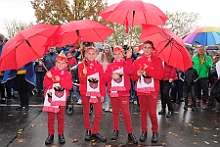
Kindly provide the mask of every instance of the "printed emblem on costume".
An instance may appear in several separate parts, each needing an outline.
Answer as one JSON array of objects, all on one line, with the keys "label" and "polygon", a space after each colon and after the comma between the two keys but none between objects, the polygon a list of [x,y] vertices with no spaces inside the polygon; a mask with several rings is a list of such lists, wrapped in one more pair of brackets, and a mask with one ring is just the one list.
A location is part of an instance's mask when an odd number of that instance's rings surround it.
[{"label": "printed emblem on costume", "polygon": [[142,75],[144,79],[144,81],[147,85],[148,84],[152,82],[152,78],[150,76],[146,75]]},{"label": "printed emblem on costume", "polygon": [[97,78],[90,77],[88,78],[89,84],[89,86],[94,89],[96,89],[98,86],[98,79]]},{"label": "printed emblem on costume", "polygon": [[48,102],[51,103],[52,99],[52,92],[48,92],[47,94],[48,98]]},{"label": "printed emblem on costume", "polygon": [[64,96],[64,88],[63,88],[59,86],[55,86],[54,88],[55,92],[55,94],[58,98],[62,98],[60,97]]},{"label": "printed emblem on costume", "polygon": [[116,73],[120,76],[119,77],[118,79],[114,79],[115,82],[117,83],[121,83],[122,81],[123,74],[121,73]]}]

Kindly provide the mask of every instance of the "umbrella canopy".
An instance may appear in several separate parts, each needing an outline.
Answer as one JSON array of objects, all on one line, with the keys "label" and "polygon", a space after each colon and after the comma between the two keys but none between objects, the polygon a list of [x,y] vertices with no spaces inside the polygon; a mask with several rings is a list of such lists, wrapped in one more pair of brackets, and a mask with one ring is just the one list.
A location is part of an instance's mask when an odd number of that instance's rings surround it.
[{"label": "umbrella canopy", "polygon": [[77,39],[82,38],[83,41],[86,42],[104,42],[107,37],[115,31],[104,25],[94,21],[90,20],[80,20],[78,21],[73,21],[69,23],[61,25],[53,35],[48,40],[46,44],[47,47],[47,45],[54,46],[59,46],[57,47],[65,46],[72,43],[75,43]]},{"label": "umbrella canopy", "polygon": [[206,47],[206,50],[220,50],[220,46],[216,45],[210,45]]},{"label": "umbrella canopy", "polygon": [[220,44],[220,28],[213,27],[207,26],[206,27],[202,27],[198,28],[191,32],[187,34],[182,38],[184,41],[186,43],[198,45],[203,45],[205,46],[215,44]]},{"label": "umbrella canopy", "polygon": [[154,44],[156,49],[157,56],[163,60],[165,62],[171,66],[172,66],[182,71],[184,71],[191,67],[192,67],[192,61],[188,52],[184,45],[183,41],[171,31],[169,29],[165,28],[160,28],[156,26],[152,25],[141,25],[143,26],[142,33],[140,37],[140,40],[143,42],[147,40],[149,40],[153,41]]},{"label": "umbrella canopy", "polygon": [[[124,25],[132,25],[132,19],[133,21],[133,25],[137,26],[141,26],[141,24],[147,24],[164,25],[167,19],[166,15],[156,6],[152,4],[144,2],[140,0],[124,0],[119,3],[114,4],[110,6],[105,9],[99,14],[105,21],[114,22]],[[134,17],[134,21],[133,19]]]},{"label": "umbrella canopy", "polygon": [[12,38],[8,41],[6,43],[3,47],[3,48],[0,60],[0,71],[13,69],[17,69],[30,62],[34,60],[43,56],[43,54],[47,52],[47,48],[43,47],[48,38],[56,31],[57,27],[55,26],[48,25],[44,24],[38,24],[21,31],[20,31]]}]

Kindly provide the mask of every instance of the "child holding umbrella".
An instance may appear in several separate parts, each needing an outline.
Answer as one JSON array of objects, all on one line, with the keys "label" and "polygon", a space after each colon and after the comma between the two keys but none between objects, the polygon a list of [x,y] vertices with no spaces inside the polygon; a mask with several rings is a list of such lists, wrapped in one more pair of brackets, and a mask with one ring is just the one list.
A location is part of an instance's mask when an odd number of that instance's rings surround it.
[{"label": "child holding umbrella", "polygon": [[[83,110],[84,124],[86,131],[85,138],[83,138],[87,141],[94,140],[98,140],[102,142],[106,142],[107,138],[99,134],[100,123],[102,114],[102,103],[104,99],[105,93],[104,72],[102,65],[95,60],[97,56],[97,48],[90,46],[85,48],[85,57],[86,57],[85,61],[84,61],[78,65],[78,70],[79,80],[80,84],[79,89],[81,95],[83,107]],[[90,126],[90,115],[89,117],[90,111],[90,104],[91,102],[95,111],[94,123],[92,129]]]},{"label": "child holding umbrella", "polygon": [[[68,60],[62,51],[56,59],[55,66],[50,70],[45,75],[43,84],[46,90],[45,91],[45,98],[52,96],[52,100],[57,97],[60,99],[64,97],[64,99],[63,103],[62,102],[56,103],[56,106],[52,106],[52,107],[44,105],[43,110],[44,111],[48,112],[48,136],[45,142],[46,146],[52,143],[54,139],[54,124],[55,116],[57,117],[58,123],[58,137],[60,145],[65,143],[64,132],[64,118],[65,106],[60,104],[65,104],[66,104],[65,101],[68,97],[67,91],[71,89],[72,87],[72,77],[68,70],[67,65],[68,67]],[[54,87],[55,83],[59,85]],[[51,110],[55,110],[52,113]],[[49,97],[48,100],[49,102]]]},{"label": "child holding umbrella", "polygon": [[122,57],[126,56],[124,55],[124,51],[121,47],[117,46],[116,46],[113,53],[114,59],[113,63],[109,64],[107,67],[104,78],[106,80],[104,81],[108,83],[108,88],[112,106],[112,115],[114,132],[111,138],[113,140],[117,140],[119,132],[119,123],[120,111],[122,111],[122,118],[123,116],[125,127],[126,125],[126,130],[128,134],[128,139],[133,143],[137,145],[138,141],[134,135],[133,132],[132,122],[129,109],[130,94],[129,91],[131,87],[130,81],[130,77],[133,73],[132,58],[131,60],[132,53],[131,51],[127,51],[127,56],[126,60]]},{"label": "child holding umbrella", "polygon": [[132,78],[136,81],[136,89],[139,100],[140,106],[140,113],[141,119],[142,133],[139,139],[142,142],[146,141],[147,137],[148,130],[147,125],[147,115],[149,114],[151,120],[152,128],[153,135],[152,136],[151,142],[156,143],[158,142],[158,123],[156,111],[158,98],[158,94],[160,90],[160,85],[159,80],[161,80],[162,79],[164,74],[162,66],[162,61],[157,57],[153,54],[154,50],[155,50],[153,42],[148,40],[143,43],[143,53],[140,58],[134,61],[133,65],[134,69],[134,72]]}]

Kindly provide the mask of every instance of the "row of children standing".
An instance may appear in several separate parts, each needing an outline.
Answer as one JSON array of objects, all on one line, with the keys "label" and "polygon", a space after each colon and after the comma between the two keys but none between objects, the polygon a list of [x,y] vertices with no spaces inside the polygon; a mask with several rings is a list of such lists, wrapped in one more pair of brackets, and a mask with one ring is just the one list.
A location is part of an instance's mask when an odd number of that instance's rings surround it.
[{"label": "row of children standing", "polygon": [[[126,55],[126,59],[124,59],[124,51],[121,47],[117,46],[113,49],[113,54],[114,58],[113,62],[108,65],[104,73],[103,67],[100,63],[96,61],[97,53],[97,49],[91,46],[86,48],[84,61],[78,65],[78,73],[80,85],[79,90],[82,98],[83,110],[84,126],[86,131],[84,139],[87,141],[94,140],[105,142],[107,138],[99,133],[102,114],[102,103],[106,94],[106,89],[105,85],[107,82],[108,88],[108,92],[111,101],[112,107],[113,133],[111,139],[116,141],[119,136],[119,115],[121,110],[128,136],[128,140],[136,145],[138,142],[133,132],[132,122],[129,109],[130,93],[129,94],[130,86],[130,77],[136,82],[135,88],[140,102],[140,107],[142,132],[140,135],[139,141],[143,142],[146,141],[148,132],[147,123],[147,115],[149,114],[151,121],[153,134],[151,140],[154,144],[158,142],[158,123],[156,111],[158,96],[160,89],[160,85],[159,81],[163,78],[164,74],[162,66],[162,61],[154,55],[154,49],[153,42],[147,40],[143,45],[143,55],[132,63],[132,52],[129,50]],[[72,80],[68,77],[71,77],[66,69],[68,64],[67,63],[66,57],[58,57],[57,58],[55,67],[48,72],[46,74],[44,81],[44,87],[47,89],[57,83],[59,83],[61,89],[71,90]],[[63,107],[60,106],[57,114],[58,124],[58,137],[61,144],[65,143],[64,132],[64,114]],[[45,142],[46,145],[53,143],[54,138],[54,113],[48,111],[48,136]],[[92,127],[89,114],[90,110],[90,103],[92,103],[95,113],[94,121]],[[45,91],[45,97],[47,94]]]}]

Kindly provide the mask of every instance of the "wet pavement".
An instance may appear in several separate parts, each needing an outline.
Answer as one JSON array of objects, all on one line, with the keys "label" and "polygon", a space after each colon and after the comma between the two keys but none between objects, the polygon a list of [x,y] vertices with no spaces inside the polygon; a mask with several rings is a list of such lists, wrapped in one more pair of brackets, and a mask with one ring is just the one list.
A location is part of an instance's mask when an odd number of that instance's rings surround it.
[{"label": "wet pavement", "polygon": [[[106,143],[98,142],[93,143],[84,141],[84,137],[85,131],[83,123],[82,110],[82,105],[74,105],[74,111],[72,115],[65,114],[65,133],[66,143],[63,145],[59,145],[57,133],[56,131],[54,143],[50,147],[90,147],[94,146],[99,147],[117,147],[121,146],[124,147],[143,146],[185,147],[212,147],[220,145],[220,113],[213,111],[211,107],[210,107],[205,110],[198,109],[193,112],[189,107],[188,111],[184,111],[183,106],[184,106],[184,102],[180,105],[174,104],[174,113],[172,118],[168,118],[158,115],[159,127],[159,143],[151,143],[151,138],[152,134],[150,129],[152,124],[148,124],[149,131],[147,141],[136,145],[129,144],[127,141],[127,136],[122,117],[120,119],[120,129],[118,141],[111,141],[111,136],[113,131],[112,126],[112,120],[111,113],[107,112],[103,112],[101,124],[100,134],[106,136],[108,140]],[[0,147],[41,147],[45,146],[44,142],[47,137],[47,114],[41,111],[42,107],[43,97],[31,96],[30,99],[30,110],[27,112],[19,112],[15,110],[19,103],[19,99],[13,99],[13,105],[7,106],[0,103]],[[130,105],[132,117],[134,133],[138,139],[141,134],[139,114],[137,110],[137,106],[132,103]],[[78,139],[78,142],[72,143],[71,139]],[[160,109],[160,101],[158,101],[158,112]],[[95,115],[91,115],[92,119]]]}]

